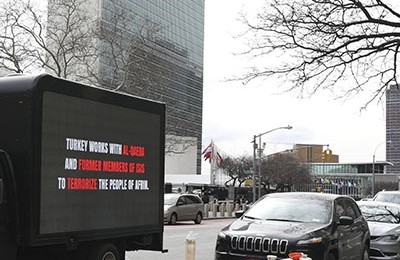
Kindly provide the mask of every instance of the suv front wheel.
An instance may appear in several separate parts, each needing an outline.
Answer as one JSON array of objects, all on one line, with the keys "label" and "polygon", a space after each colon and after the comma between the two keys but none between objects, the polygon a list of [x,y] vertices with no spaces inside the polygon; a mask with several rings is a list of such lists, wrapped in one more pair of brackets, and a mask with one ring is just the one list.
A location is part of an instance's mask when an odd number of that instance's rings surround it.
[{"label": "suv front wheel", "polygon": [[369,249],[367,245],[366,246],[365,244],[363,253],[362,258],[361,260],[367,260],[371,259],[369,257]]}]

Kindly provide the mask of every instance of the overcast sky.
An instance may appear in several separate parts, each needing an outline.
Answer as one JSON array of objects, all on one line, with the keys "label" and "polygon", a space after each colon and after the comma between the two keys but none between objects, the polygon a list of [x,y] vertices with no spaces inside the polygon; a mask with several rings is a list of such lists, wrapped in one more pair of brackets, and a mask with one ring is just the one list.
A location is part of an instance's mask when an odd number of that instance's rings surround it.
[{"label": "overcast sky", "polygon": [[385,144],[378,145],[385,141],[385,112],[382,104],[372,103],[366,111],[360,112],[359,108],[365,101],[362,96],[353,99],[343,100],[334,100],[330,94],[322,92],[308,99],[303,100],[297,99],[295,93],[280,94],[275,83],[271,81],[256,82],[252,84],[244,86],[239,82],[227,82],[223,80],[241,72],[252,62],[233,54],[243,50],[243,40],[232,37],[240,32],[242,27],[241,23],[237,21],[239,11],[244,8],[247,13],[258,9],[263,0],[205,0],[205,15],[204,89],[203,118],[203,148],[209,144],[212,139],[224,155],[252,155],[252,146],[251,141],[254,135],[260,134],[275,128],[289,125],[294,126],[292,130],[280,130],[274,131],[262,137],[262,142],[266,142],[265,154],[275,153],[292,147],[295,143],[304,144],[328,144],[334,154],[338,154],[341,162],[372,162],[372,158],[377,146],[376,157],[377,161],[385,159]]}]

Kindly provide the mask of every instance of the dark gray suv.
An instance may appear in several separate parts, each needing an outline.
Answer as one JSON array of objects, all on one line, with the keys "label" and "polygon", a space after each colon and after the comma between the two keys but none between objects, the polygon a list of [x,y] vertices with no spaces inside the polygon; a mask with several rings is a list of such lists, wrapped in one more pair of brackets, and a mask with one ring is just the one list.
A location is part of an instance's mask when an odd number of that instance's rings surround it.
[{"label": "dark gray suv", "polygon": [[274,255],[279,259],[287,259],[290,253],[302,253],[315,260],[369,260],[370,235],[367,223],[354,199],[346,196],[320,193],[289,193],[277,193],[266,195],[259,200],[246,212],[240,218],[221,230],[217,238],[215,260],[233,260],[237,259],[246,260],[266,259],[266,255]]}]

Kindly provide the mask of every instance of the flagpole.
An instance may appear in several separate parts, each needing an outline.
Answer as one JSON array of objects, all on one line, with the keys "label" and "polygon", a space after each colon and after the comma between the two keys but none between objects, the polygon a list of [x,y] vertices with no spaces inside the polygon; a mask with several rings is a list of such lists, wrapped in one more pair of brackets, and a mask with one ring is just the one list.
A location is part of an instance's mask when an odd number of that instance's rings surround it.
[{"label": "flagpole", "polygon": [[214,168],[215,161],[214,163],[215,159],[214,153],[215,151],[214,142],[215,141],[211,140],[211,149],[210,164],[211,162],[210,169],[210,184],[215,184],[215,166]]}]

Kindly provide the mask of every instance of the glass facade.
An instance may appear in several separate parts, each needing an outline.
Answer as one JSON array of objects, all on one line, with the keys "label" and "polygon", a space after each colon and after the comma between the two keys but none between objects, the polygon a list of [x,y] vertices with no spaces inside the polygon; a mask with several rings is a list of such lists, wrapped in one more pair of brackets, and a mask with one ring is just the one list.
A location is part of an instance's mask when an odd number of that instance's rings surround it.
[{"label": "glass facade", "polygon": [[387,161],[391,162],[394,166],[387,166],[387,173],[400,174],[400,91],[397,85],[393,85],[387,90],[386,95],[386,140],[392,142],[386,145],[386,155]]},{"label": "glass facade", "polygon": [[[201,174],[202,107],[203,101],[203,65],[204,33],[204,0],[102,0],[99,12],[103,26],[109,25],[123,14],[126,19],[120,23],[123,33],[127,35],[120,40],[127,41],[129,35],[134,35],[145,28],[149,34],[147,42],[138,44],[138,49],[132,55],[136,61],[130,63],[130,83],[121,90],[132,94],[165,102],[167,107],[166,124],[166,133],[175,136],[196,140],[197,149],[196,162],[196,174]],[[101,45],[102,52],[99,61],[99,73],[105,75],[116,75],[109,62],[118,62],[118,58],[113,60],[111,46],[103,41]],[[150,29],[159,28],[152,33]],[[117,73],[121,73],[120,69]]]},{"label": "glass facade", "polygon": [[[329,193],[349,195],[355,198],[362,198],[371,196],[372,188],[371,184],[375,175],[376,190],[383,183],[392,183],[395,187],[398,181],[397,175],[387,174],[385,172],[385,168],[391,163],[383,162],[373,164],[371,163],[304,163],[304,165],[308,167],[312,176],[313,183],[307,185],[301,184],[295,184],[295,190],[300,191],[315,191]],[[373,169],[375,170],[373,174]]]},{"label": "glass facade", "polygon": [[384,173],[386,163],[382,164],[383,163],[377,163],[374,165],[370,163],[354,163],[356,164],[347,163],[343,164],[339,163],[317,163],[313,164],[306,164],[309,168],[312,174],[316,175],[320,175],[343,174],[365,174],[372,173],[373,166],[375,169],[375,173]]}]

